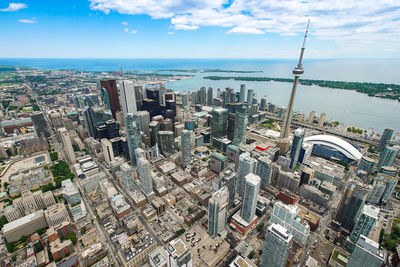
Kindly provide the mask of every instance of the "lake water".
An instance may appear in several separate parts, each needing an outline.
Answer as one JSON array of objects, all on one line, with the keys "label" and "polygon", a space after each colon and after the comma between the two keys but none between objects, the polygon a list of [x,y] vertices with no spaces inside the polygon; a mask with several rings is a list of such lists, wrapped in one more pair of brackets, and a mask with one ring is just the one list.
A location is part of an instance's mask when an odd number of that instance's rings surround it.
[{"label": "lake water", "polygon": [[[261,71],[260,73],[194,73],[194,78],[167,83],[166,86],[173,89],[190,91],[197,90],[202,86],[214,88],[215,95],[217,88],[233,87],[236,92],[244,81],[222,80],[218,81],[204,80],[204,76],[212,75],[223,76],[244,76],[291,77],[291,71],[296,64],[296,60],[268,60],[246,59],[0,59],[0,65],[12,65],[27,66],[44,69],[72,69],[92,71],[109,70],[119,70],[120,65],[124,70],[146,70],[197,69],[201,70],[208,69],[248,70]],[[379,132],[387,127],[391,127],[400,132],[400,105],[398,101],[376,98],[352,91],[312,86],[305,86],[299,85],[293,110],[307,114],[313,110],[318,114],[325,112],[328,119],[336,120],[348,125],[352,125],[364,128],[372,127]],[[305,71],[304,78],[347,81],[395,83],[400,84],[400,60],[305,60],[303,66]],[[287,106],[292,84],[275,82],[245,82],[247,88],[253,88],[259,99],[265,95],[268,101],[280,106]]]}]

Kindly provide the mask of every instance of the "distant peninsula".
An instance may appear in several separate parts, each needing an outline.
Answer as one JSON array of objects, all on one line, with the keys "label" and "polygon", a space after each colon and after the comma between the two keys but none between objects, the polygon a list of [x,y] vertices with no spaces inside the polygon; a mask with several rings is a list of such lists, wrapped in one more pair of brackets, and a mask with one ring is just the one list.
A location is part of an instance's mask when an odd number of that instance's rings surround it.
[{"label": "distant peninsula", "polygon": [[[330,81],[322,80],[300,79],[300,84],[308,86],[315,85],[322,87],[326,87],[331,88],[349,90],[354,90],[361,93],[367,94],[370,96],[396,100],[400,101],[400,85],[396,84],[375,83],[361,82]],[[202,79],[217,80],[226,80],[249,81],[263,81],[286,82],[293,82],[293,79],[289,78],[282,78],[260,77],[244,77],[210,76],[206,76]]]},{"label": "distant peninsula", "polygon": [[217,72],[222,73],[259,73],[263,71],[247,71],[235,70],[231,70],[215,69],[205,69],[207,70],[203,70],[202,73],[219,73]]}]

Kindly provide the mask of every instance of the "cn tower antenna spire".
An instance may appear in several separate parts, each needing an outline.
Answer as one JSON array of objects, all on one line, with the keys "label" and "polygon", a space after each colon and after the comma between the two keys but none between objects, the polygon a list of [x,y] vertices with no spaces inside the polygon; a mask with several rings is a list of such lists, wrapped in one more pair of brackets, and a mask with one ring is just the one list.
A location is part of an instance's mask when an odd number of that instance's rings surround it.
[{"label": "cn tower antenna spire", "polygon": [[[283,139],[288,138],[292,119],[294,102],[296,93],[297,85],[298,85],[299,77],[303,75],[304,71],[302,67],[302,62],[305,49],[305,45],[309,29],[310,20],[309,18],[307,25],[300,54],[299,60],[297,66],[293,69],[294,81],[292,89],[286,114],[282,129],[280,138]],[[288,149],[284,148],[282,152]]]},{"label": "cn tower antenna spire", "polygon": [[305,48],[306,41],[308,33],[310,21],[310,20],[309,18],[305,33],[302,46],[301,49],[301,51],[298,64],[297,68],[301,68],[302,66],[302,61]]}]

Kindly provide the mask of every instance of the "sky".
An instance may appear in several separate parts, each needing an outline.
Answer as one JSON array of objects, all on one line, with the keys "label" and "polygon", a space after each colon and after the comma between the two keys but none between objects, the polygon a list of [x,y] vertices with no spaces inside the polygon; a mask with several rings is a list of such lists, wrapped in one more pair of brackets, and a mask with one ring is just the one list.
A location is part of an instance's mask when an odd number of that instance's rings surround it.
[{"label": "sky", "polygon": [[55,0],[22,0],[18,2],[0,0],[0,58],[204,58],[294,58],[298,57],[308,19],[310,19],[310,30],[306,45],[307,58],[400,58],[400,0],[222,0]]}]

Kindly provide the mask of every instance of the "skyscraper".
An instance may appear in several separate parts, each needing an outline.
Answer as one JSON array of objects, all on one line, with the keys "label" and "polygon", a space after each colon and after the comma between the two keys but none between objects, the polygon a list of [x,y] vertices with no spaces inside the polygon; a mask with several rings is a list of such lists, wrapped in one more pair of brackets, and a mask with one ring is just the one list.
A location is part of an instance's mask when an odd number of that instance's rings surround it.
[{"label": "skyscraper", "polygon": [[201,87],[200,90],[200,104],[203,105],[207,105],[207,99],[206,95],[207,95],[206,89],[205,87]]},{"label": "skyscraper", "polygon": [[99,82],[102,89],[103,88],[107,91],[109,103],[110,103],[112,115],[115,120],[116,118],[116,113],[121,110],[120,105],[117,86],[116,80],[103,80]]},{"label": "skyscraper", "polygon": [[378,173],[375,179],[376,181],[380,181],[384,183],[386,185],[383,193],[381,199],[382,202],[386,202],[388,201],[396,186],[398,182],[398,181],[397,177],[394,177],[390,176],[380,173]]},{"label": "skyscraper", "polygon": [[64,148],[68,158],[71,163],[74,164],[76,163],[76,159],[75,155],[70,138],[69,132],[67,131],[65,127],[61,127],[63,128],[59,128],[58,131],[63,147]]},{"label": "skyscraper", "polygon": [[290,160],[291,158],[290,165],[290,169],[293,170],[297,165],[299,156],[303,141],[304,137],[304,130],[299,128],[297,129],[296,129],[294,133],[294,137],[291,148],[290,155]]},{"label": "skyscraper", "polygon": [[357,220],[356,224],[350,236],[350,241],[356,244],[358,240],[361,235],[368,236],[375,225],[376,221],[378,220],[378,216],[380,211],[380,209],[371,205],[364,205],[364,206],[360,215]]},{"label": "skyscraper", "polygon": [[274,205],[272,214],[271,215],[271,223],[275,223],[284,226],[295,239],[300,242],[304,244],[306,243],[310,234],[310,228],[309,224],[300,218],[300,211],[297,205],[287,205],[277,200]]},{"label": "skyscraper", "polygon": [[147,111],[138,111],[137,114],[139,118],[140,122],[140,128],[143,133],[149,136],[150,136],[150,130],[149,126],[150,122],[150,113]]},{"label": "skyscraper", "polygon": [[234,145],[238,146],[245,145],[246,143],[246,137],[248,118],[248,110],[246,105],[242,105],[236,110],[235,126],[233,142]]},{"label": "skyscraper", "polygon": [[239,102],[244,103],[245,103],[246,86],[245,84],[241,84],[240,87],[240,91]]},{"label": "skyscraper", "polygon": [[236,114],[232,113],[228,113],[228,119],[227,134],[227,138],[232,141],[233,141],[234,137],[235,127]]},{"label": "skyscraper", "polygon": [[234,166],[227,165],[229,166],[223,170],[219,175],[219,186],[218,188],[220,189],[225,186],[228,189],[229,193],[228,204],[228,208],[229,208],[233,207],[235,198],[236,188],[236,178],[237,174],[234,169]]},{"label": "skyscraper", "polygon": [[265,111],[267,102],[267,98],[265,96],[261,98],[261,102],[259,108],[261,111]]},{"label": "skyscraper", "polygon": [[168,258],[167,263],[167,267],[192,267],[192,263],[190,251],[189,249],[184,242],[180,239],[173,239],[168,245],[166,250]]},{"label": "skyscraper", "polygon": [[136,164],[135,149],[141,147],[142,147],[142,143],[140,129],[140,123],[139,118],[135,115],[131,113],[128,113],[125,118],[126,132],[129,149],[129,153],[132,164]]},{"label": "skyscraper", "polygon": [[239,157],[238,171],[237,184],[237,193],[241,196],[243,197],[243,195],[245,184],[245,178],[248,174],[253,173],[253,174],[256,172],[257,162],[254,158],[253,159],[247,151],[246,153],[242,153]]},{"label": "skyscraper", "polygon": [[357,172],[361,170],[362,170],[370,174],[372,170],[375,163],[376,162],[372,159],[368,157],[364,156],[363,155],[358,166],[357,171]]},{"label": "skyscraper", "polygon": [[272,166],[272,161],[267,157],[260,157],[256,160],[258,161],[257,165],[257,169],[256,173],[261,179],[260,189],[264,189],[270,184],[271,176],[272,170],[271,172]]},{"label": "skyscraper", "polygon": [[385,146],[385,147],[382,152],[381,152],[379,161],[377,166],[379,170],[380,169],[384,166],[392,166],[397,155],[399,150],[399,147],[397,146]]},{"label": "skyscraper", "polygon": [[253,102],[253,98],[254,90],[252,89],[248,89],[247,100],[247,104],[248,106],[252,106]]},{"label": "skyscraper", "polygon": [[387,145],[389,144],[392,137],[394,130],[390,128],[386,128],[383,133],[379,142],[378,149],[379,152],[382,152]]},{"label": "skyscraper", "polygon": [[213,88],[211,87],[209,87],[207,93],[207,104],[208,106],[212,106],[213,104]]},{"label": "skyscraper", "polygon": [[113,148],[111,143],[108,139],[104,138],[100,140],[102,141],[101,142],[104,158],[108,166],[111,166],[111,162],[114,161],[114,155]]},{"label": "skyscraper", "polygon": [[223,187],[215,192],[210,199],[208,203],[208,232],[211,237],[215,237],[224,230],[226,225],[229,193],[227,187]]},{"label": "skyscraper", "polygon": [[348,185],[343,195],[339,205],[336,212],[335,220],[345,229],[350,232],[353,230],[359,211],[361,210],[369,192],[368,191],[368,187],[362,185],[355,182],[348,184]]},{"label": "skyscraper", "polygon": [[158,142],[159,144],[158,137],[158,133],[160,130],[160,125],[158,121],[151,121],[149,125],[150,130],[150,134],[151,146],[155,146]]},{"label": "skyscraper", "polygon": [[212,109],[211,130],[212,139],[213,138],[221,138],[225,136],[226,136],[227,126],[227,124],[228,110],[224,108],[216,107]]},{"label": "skyscraper", "polygon": [[188,165],[190,164],[191,160],[191,131],[186,130],[182,130],[181,137],[181,147],[182,153],[181,157],[182,161],[182,164],[184,168]]},{"label": "skyscraper", "polygon": [[135,185],[133,175],[133,169],[129,164],[125,163],[120,166],[120,172],[123,186],[129,190],[131,190],[133,189]]},{"label": "skyscraper", "polygon": [[260,266],[271,267],[284,267],[286,264],[286,262],[290,248],[291,243],[293,236],[289,233],[287,229],[278,224],[274,223],[269,226],[264,244],[263,251],[261,257],[261,261]]},{"label": "skyscraper", "polygon": [[41,112],[33,112],[31,115],[31,119],[35,129],[36,135],[40,138],[43,134],[45,138],[49,138],[50,137],[50,133],[48,129],[46,121],[43,113]]},{"label": "skyscraper", "polygon": [[159,141],[159,145],[161,152],[161,153],[165,154],[167,153],[171,154],[175,152],[174,137],[174,133],[171,131],[159,131],[158,134]]},{"label": "skyscraper", "polygon": [[137,105],[135,93],[135,87],[133,81],[126,80],[118,81],[118,85],[120,94],[122,109],[124,113],[125,117],[128,113],[136,114],[137,112]]},{"label": "skyscraper", "polygon": [[296,93],[297,86],[299,78],[299,77],[303,75],[304,71],[302,67],[302,61],[304,53],[305,47],[305,43],[307,36],[309,24],[309,21],[307,27],[305,34],[298,64],[293,71],[294,79],[294,81],[289,101],[288,107],[284,121],[282,130],[280,138],[285,139],[283,138],[288,138],[292,119],[294,102]]},{"label": "skyscraper", "polygon": [[256,208],[257,204],[257,200],[259,192],[260,184],[260,177],[252,173],[246,175],[245,180],[244,192],[243,194],[242,205],[240,213],[240,217],[249,224],[253,222],[255,218]]},{"label": "skyscraper", "polygon": [[152,179],[150,171],[150,162],[146,159],[142,157],[140,157],[137,161],[138,170],[140,183],[142,191],[147,195],[149,195],[153,192],[153,188]]},{"label": "skyscraper", "polygon": [[382,267],[386,259],[386,255],[379,247],[379,243],[376,242],[363,235],[361,235],[356,245],[354,250],[349,259],[346,266],[349,267],[363,267],[367,265],[369,267]]}]

